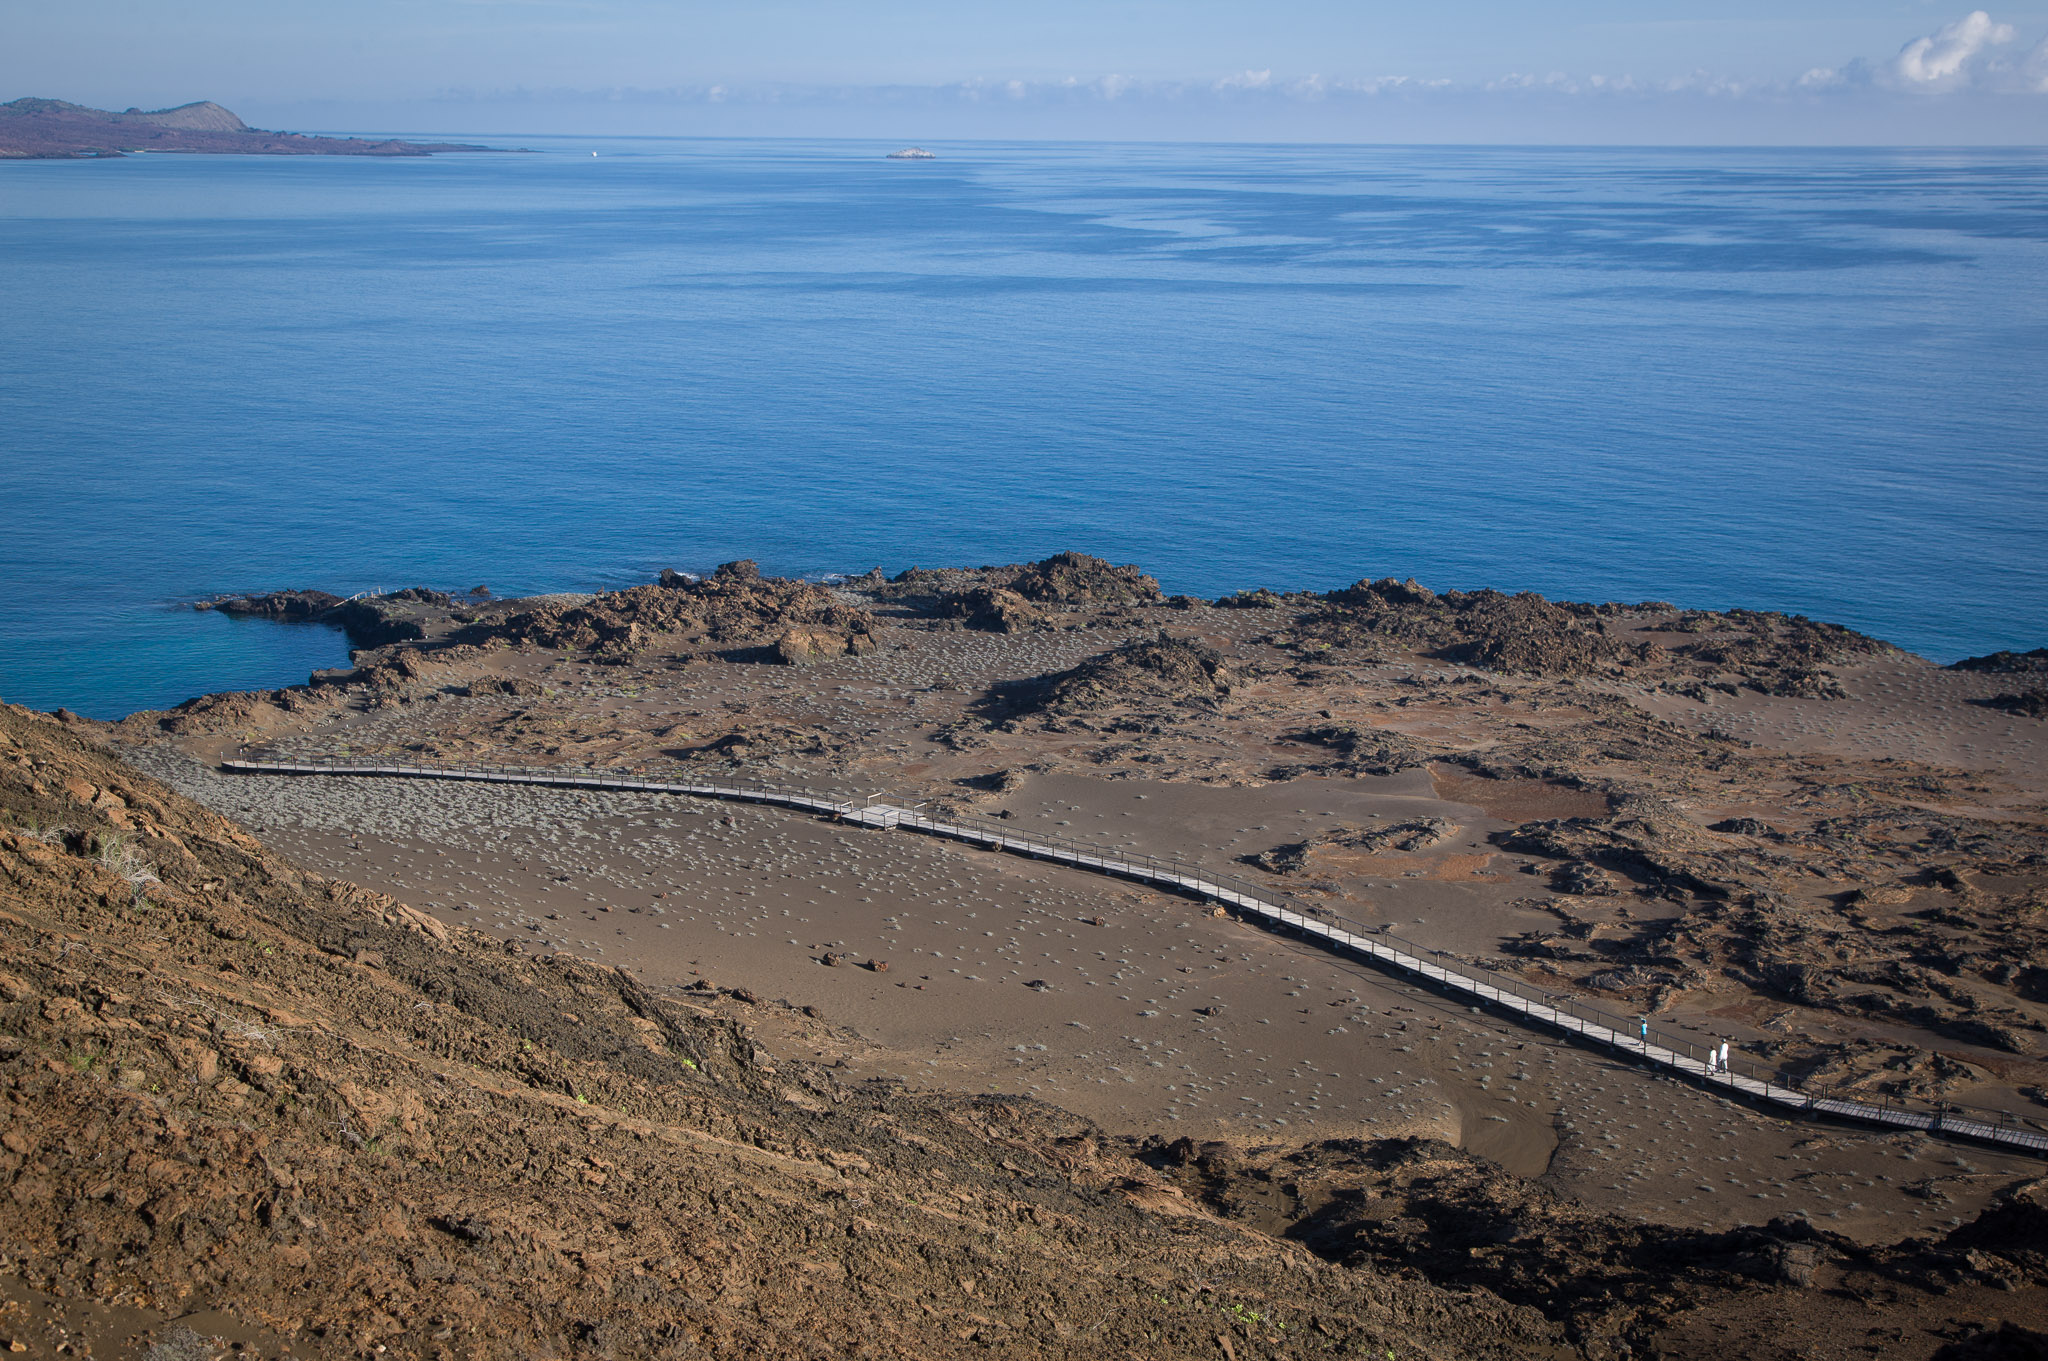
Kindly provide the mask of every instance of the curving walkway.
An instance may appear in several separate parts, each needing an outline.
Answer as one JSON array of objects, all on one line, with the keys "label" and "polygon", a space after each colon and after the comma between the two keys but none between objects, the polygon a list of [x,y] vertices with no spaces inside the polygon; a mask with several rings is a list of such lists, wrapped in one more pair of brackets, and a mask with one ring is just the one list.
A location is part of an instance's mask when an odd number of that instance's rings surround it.
[{"label": "curving walkway", "polygon": [[1734,1054],[1724,1066],[1712,1048],[1660,1027],[1628,1019],[1447,956],[1331,914],[1290,906],[1237,877],[1060,838],[1022,833],[996,820],[957,815],[939,817],[872,798],[844,799],[801,788],[767,783],[680,782],[542,768],[481,765],[434,767],[333,760],[236,760],[223,761],[223,769],[242,773],[409,778],[675,794],[765,804],[825,815],[862,827],[911,831],[1123,878],[1223,905],[1241,918],[1280,928],[1461,998],[1497,1007],[1522,1021],[1562,1032],[1748,1102],[1786,1111],[1956,1138],[2048,1157],[2048,1133],[2005,1112],[1870,1103],[1800,1090],[1771,1067]]}]

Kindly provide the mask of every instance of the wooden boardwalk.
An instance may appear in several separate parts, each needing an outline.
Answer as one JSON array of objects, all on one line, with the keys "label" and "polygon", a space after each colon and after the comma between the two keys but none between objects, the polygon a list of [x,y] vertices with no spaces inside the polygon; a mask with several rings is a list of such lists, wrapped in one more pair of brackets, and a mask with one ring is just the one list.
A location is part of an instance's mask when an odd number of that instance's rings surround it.
[{"label": "wooden boardwalk", "polygon": [[2048,1157],[2048,1132],[2003,1112],[1881,1105],[1800,1090],[1781,1081],[1769,1067],[1735,1054],[1726,1068],[1714,1060],[1715,1051],[1641,1022],[1634,1027],[1618,1016],[1330,915],[1300,909],[1260,891],[1244,880],[1172,861],[1018,831],[996,820],[951,815],[943,817],[869,798],[847,799],[795,787],[721,781],[683,782],[540,768],[476,765],[441,767],[343,761],[227,760],[224,769],[246,773],[427,779],[682,795],[773,805],[833,817],[858,826],[915,832],[1118,877],[1222,905],[1240,917],[1278,928],[1465,1000],[1493,1006],[1524,1023],[1578,1037],[1583,1042],[1681,1076],[1708,1089],[1770,1109],[1937,1135]]}]

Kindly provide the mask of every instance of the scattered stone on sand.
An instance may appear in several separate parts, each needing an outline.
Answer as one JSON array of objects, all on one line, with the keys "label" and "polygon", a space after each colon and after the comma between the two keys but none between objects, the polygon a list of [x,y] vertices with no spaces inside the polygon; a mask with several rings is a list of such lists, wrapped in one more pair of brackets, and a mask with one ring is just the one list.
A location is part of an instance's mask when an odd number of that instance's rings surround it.
[{"label": "scattered stone on sand", "polygon": [[[1746,1052],[1827,1089],[2040,1114],[2048,983],[2040,972],[2045,726],[1976,702],[2016,690],[2010,674],[1939,668],[1848,632],[1785,615],[1463,598],[1380,584],[1365,596],[1265,593],[1242,605],[1029,602],[1048,626],[987,633],[943,613],[948,596],[1013,589],[1017,565],[866,576],[819,588],[833,604],[868,613],[876,648],[789,667],[756,665],[801,619],[773,618],[723,639],[698,626],[642,630],[633,646],[462,637],[469,625],[590,602],[464,602],[424,640],[377,649],[332,684],[201,700],[112,730],[143,761],[313,865],[502,940],[636,971],[681,991],[705,974],[818,1009],[869,1047],[819,1050],[927,1089],[1011,1092],[1071,1109],[1120,1136],[1166,1131],[1251,1145],[1414,1136],[1452,1142],[1603,1211],[1716,1234],[1796,1209],[1861,1243],[1941,1234],[2026,1169],[1998,1162],[1920,1196],[1932,1156],[1849,1131],[1820,1153],[1799,1150],[1814,1128],[1786,1125],[1548,1043],[1506,1065],[1500,1028],[1192,905],[1035,864],[758,810],[494,789],[230,778],[178,763],[239,748],[721,773],[945,808],[1218,870],[1277,847],[1308,846],[1301,869],[1273,882],[1302,905]],[[1451,830],[1411,851],[1377,834],[1433,818]],[[815,600],[736,569],[719,592]],[[1021,712],[1000,705],[1055,678],[1063,707]],[[818,967],[827,951],[892,968]]]}]

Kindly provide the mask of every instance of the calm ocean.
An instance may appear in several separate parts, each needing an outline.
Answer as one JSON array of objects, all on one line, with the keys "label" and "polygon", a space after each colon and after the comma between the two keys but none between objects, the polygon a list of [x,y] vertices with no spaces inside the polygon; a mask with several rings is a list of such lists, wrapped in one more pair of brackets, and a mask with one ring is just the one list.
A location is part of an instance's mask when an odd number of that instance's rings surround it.
[{"label": "calm ocean", "polygon": [[1690,151],[959,144],[929,163],[891,162],[862,142],[528,141],[540,154],[403,161],[151,156],[101,163],[0,163],[0,696],[107,717],[217,689],[285,684],[346,658],[339,635],[190,612],[192,597],[278,587],[592,589],[749,555],[782,575],[1018,560],[1070,547],[1146,566],[1172,591],[1318,587],[1392,573],[1429,584],[1794,610],[1856,626],[1937,658],[2048,643],[2048,152]]}]

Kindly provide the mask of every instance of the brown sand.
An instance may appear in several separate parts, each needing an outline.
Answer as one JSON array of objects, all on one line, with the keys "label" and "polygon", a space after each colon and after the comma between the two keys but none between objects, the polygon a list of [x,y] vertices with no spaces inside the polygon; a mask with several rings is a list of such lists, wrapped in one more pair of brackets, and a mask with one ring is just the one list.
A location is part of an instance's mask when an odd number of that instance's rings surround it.
[{"label": "brown sand", "polygon": [[[2048,726],[1966,703],[2011,688],[2011,678],[1944,672],[1910,657],[1839,668],[1849,701],[1678,695],[1627,681],[1554,682],[1493,675],[1397,652],[1308,668],[1272,643],[1279,610],[1076,615],[1070,628],[1012,636],[887,627],[880,651],[795,670],[680,650],[609,668],[550,652],[499,651],[468,659],[394,703],[257,710],[136,758],[308,865],[511,938],[627,967],[651,984],[682,987],[704,979],[812,1009],[848,1029],[824,1058],[933,1087],[1036,1094],[1117,1130],[1265,1143],[1425,1132],[1449,1139],[1591,1204],[1675,1225],[1725,1227],[1798,1212],[1858,1237],[1890,1240],[1952,1223],[2040,1164],[2004,1155],[1759,1113],[1440,999],[1356,964],[1209,914],[1203,906],[1053,866],[771,810],[666,798],[391,781],[225,777],[196,765],[251,739],[298,751],[383,750],[431,761],[522,749],[559,762],[673,762],[724,733],[792,730],[824,745],[758,743],[738,760],[738,774],[961,802],[1017,824],[1256,875],[1237,858],[1333,830],[1436,817],[1455,830],[1417,852],[1318,849],[1291,888],[1349,916],[1466,957],[1500,962],[1509,943],[1575,918],[1597,936],[1675,919],[1687,907],[1666,897],[1554,897],[1531,856],[1502,852],[1492,840],[1525,822],[1605,817],[1602,780],[1662,780],[1688,817],[1787,816],[1787,785],[1757,778],[1719,790],[1595,748],[1566,778],[1483,778],[1446,762],[1379,777],[1348,772],[1260,782],[1272,765],[1327,758],[1285,737],[1306,723],[1352,723],[1454,753],[1487,750],[1505,734],[1570,734],[1590,720],[1625,732],[1602,696],[1695,731],[1720,730],[1772,751],[1981,771],[2003,783],[1944,806],[2035,824],[2048,777]],[[991,685],[1065,668],[1162,624],[1231,651],[1244,676],[1226,707],[1130,720],[988,726],[973,717]],[[1822,1040],[1940,1045],[1984,1074],[1970,1099],[2025,1106],[2041,1061],[1879,1020],[1788,1004],[1716,975],[1671,1001],[1659,1020],[1744,1043],[1796,1033]],[[461,698],[449,686],[478,676],[527,679],[552,691],[535,699]],[[977,795],[959,782],[1006,771],[1003,792]]]},{"label": "brown sand", "polygon": [[1693,727],[1718,729],[1738,738],[1782,750],[1920,763],[1945,768],[1996,771],[2036,789],[2048,787],[2048,723],[2010,714],[1971,702],[2014,691],[2028,678],[1942,669],[1913,656],[1841,669],[1840,678],[1852,702],[1710,693],[1705,701],[1638,694],[1630,697],[1652,713]]},{"label": "brown sand", "polygon": [[[1195,904],[1055,866],[768,809],[671,798],[399,781],[222,776],[186,767],[178,778],[290,856],[458,921],[631,969],[651,984],[686,986],[699,978],[812,1007],[860,1037],[802,1054],[935,1088],[1029,1093],[1090,1117],[1115,1133],[1165,1132],[1254,1143],[1421,1133],[1447,1139],[1600,1207],[1675,1224],[1722,1228],[1799,1210],[1842,1232],[1883,1241],[1947,1224],[2032,1167],[2025,1159],[1954,1149],[1923,1139],[1797,1125],[1500,1021],[1306,945],[1253,930]],[[1328,819],[1477,811],[1427,798],[1427,780],[1411,776],[1228,789],[1042,775],[1003,801],[1025,824],[1110,825],[1137,841],[1173,835],[1253,846],[1301,834]],[[1477,936],[1509,886],[1424,878],[1400,881],[1406,929]]]}]

